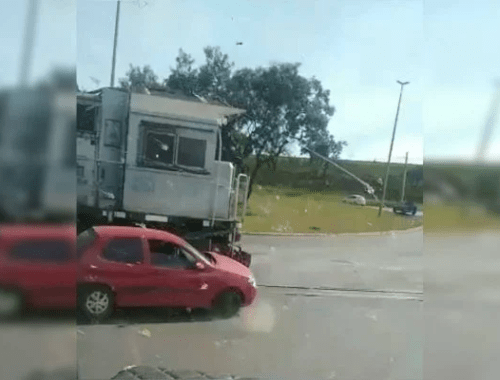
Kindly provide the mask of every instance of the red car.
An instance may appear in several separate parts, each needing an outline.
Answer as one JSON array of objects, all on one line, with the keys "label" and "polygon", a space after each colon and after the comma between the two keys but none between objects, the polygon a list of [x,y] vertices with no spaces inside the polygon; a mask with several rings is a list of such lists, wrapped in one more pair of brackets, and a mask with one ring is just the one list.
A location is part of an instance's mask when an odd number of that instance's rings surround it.
[{"label": "red car", "polygon": [[74,225],[0,225],[0,317],[5,318],[17,316],[25,309],[57,309],[61,308],[74,309],[76,305],[76,284],[77,262],[75,242],[76,232]]},{"label": "red car", "polygon": [[77,242],[79,261],[78,284],[78,308],[90,319],[101,320],[110,316],[115,308],[128,307],[168,307],[207,308],[217,310],[222,317],[229,317],[235,315],[241,306],[249,306],[256,297],[256,285],[254,277],[248,268],[232,259],[215,253],[201,253],[177,236],[163,231],[137,227],[101,226],[91,228],[78,236]]}]

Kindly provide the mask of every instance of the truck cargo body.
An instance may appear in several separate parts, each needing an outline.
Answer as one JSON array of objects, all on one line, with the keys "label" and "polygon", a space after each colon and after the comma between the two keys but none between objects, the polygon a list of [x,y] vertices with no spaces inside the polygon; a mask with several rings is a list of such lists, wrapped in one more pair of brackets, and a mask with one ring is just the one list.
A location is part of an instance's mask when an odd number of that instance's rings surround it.
[{"label": "truck cargo body", "polygon": [[241,114],[243,110],[173,97],[134,93],[119,89],[105,88],[93,93],[78,94],[78,109],[77,166],[79,222],[84,228],[97,223],[96,218],[100,218],[99,223],[139,223],[172,230],[185,237],[187,233],[202,232],[214,235],[220,230],[228,236],[232,234],[241,218],[237,212],[246,201],[248,177],[236,174],[233,163],[220,161],[221,146],[220,125]]},{"label": "truck cargo body", "polygon": [[32,220],[55,220],[68,221],[74,219],[76,208],[76,183],[75,176],[76,158],[75,149],[76,111],[74,91],[53,86],[41,86],[34,88],[15,88],[2,91],[0,98],[0,210],[4,222],[10,222]]}]

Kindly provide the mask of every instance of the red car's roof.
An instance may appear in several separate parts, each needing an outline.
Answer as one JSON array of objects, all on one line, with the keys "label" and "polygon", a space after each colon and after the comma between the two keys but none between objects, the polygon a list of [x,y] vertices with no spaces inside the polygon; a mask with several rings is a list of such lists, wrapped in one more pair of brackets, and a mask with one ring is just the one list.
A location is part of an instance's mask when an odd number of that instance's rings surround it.
[{"label": "red car's roof", "polygon": [[182,239],[175,235],[167,232],[154,229],[138,227],[120,226],[97,226],[92,228],[99,236],[108,238],[115,237],[140,237],[144,236],[151,239],[168,239],[183,245],[184,241]]},{"label": "red car's roof", "polygon": [[62,237],[67,238],[69,237],[76,238],[76,228],[74,224],[55,225],[45,224],[9,224],[1,225],[0,223],[0,239],[11,239],[34,238],[53,238]]}]

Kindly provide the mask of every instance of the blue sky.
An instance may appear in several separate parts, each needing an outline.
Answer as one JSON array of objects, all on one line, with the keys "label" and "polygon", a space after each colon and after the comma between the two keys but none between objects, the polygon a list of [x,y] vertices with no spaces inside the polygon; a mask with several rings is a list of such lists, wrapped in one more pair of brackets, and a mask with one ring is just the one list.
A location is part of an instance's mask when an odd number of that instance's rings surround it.
[{"label": "blue sky", "polygon": [[[167,77],[180,48],[192,55],[199,64],[203,62],[203,46],[219,46],[235,63],[236,68],[264,66],[274,62],[302,62],[301,73],[308,77],[316,76],[331,93],[331,102],[337,110],[329,125],[331,133],[338,139],[349,142],[341,158],[365,160],[386,160],[399,94],[398,79],[412,82],[405,87],[392,159],[401,163],[407,150],[411,162],[422,163],[424,148],[426,158],[471,158],[475,153],[493,94],[493,79],[500,76],[500,49],[496,48],[496,40],[500,33],[500,6],[497,0],[471,1],[386,1],[364,0],[320,1],[246,0],[219,1],[187,0],[152,0],[124,1],[121,8],[116,77],[123,77],[129,65],[150,65],[161,78]],[[32,79],[44,74],[48,69],[59,64],[74,65],[76,56],[79,86],[89,90],[97,87],[90,77],[98,79],[101,86],[109,86],[116,1],[91,0],[40,0]],[[4,49],[1,53],[0,86],[14,84],[18,75],[21,39],[26,5],[21,1],[6,4],[9,16],[0,23]],[[500,160],[500,132],[495,131],[488,155],[490,159]]]}]

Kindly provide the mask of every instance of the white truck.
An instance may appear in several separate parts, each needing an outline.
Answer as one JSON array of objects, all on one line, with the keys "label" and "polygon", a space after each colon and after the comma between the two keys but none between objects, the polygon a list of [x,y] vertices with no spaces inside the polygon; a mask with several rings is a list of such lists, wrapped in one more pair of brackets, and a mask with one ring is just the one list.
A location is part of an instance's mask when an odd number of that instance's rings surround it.
[{"label": "white truck", "polygon": [[216,250],[250,266],[250,256],[234,245],[239,239],[238,227],[242,222],[245,213],[249,179],[245,174],[237,174],[233,164],[222,160],[222,143],[221,128],[237,121],[244,114],[244,110],[206,102],[196,97],[186,97],[166,92],[150,93],[138,93],[116,88],[103,88],[96,91],[77,94],[77,224],[79,232],[97,224],[138,225],[170,231],[184,238],[201,250]]},{"label": "white truck", "polygon": [[34,87],[14,87],[0,91],[0,222],[6,223],[19,222],[73,222],[76,210],[76,183],[75,179],[76,155],[75,131],[76,127],[76,102],[74,88],[74,72],[66,75],[57,74],[64,80]]}]

